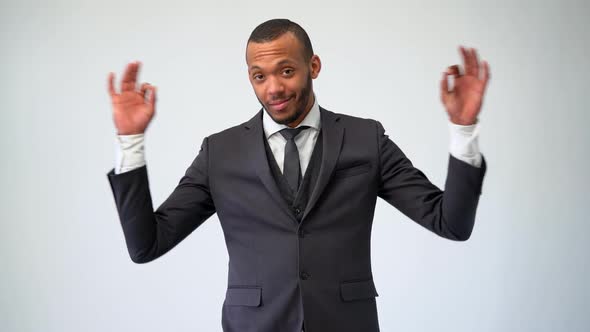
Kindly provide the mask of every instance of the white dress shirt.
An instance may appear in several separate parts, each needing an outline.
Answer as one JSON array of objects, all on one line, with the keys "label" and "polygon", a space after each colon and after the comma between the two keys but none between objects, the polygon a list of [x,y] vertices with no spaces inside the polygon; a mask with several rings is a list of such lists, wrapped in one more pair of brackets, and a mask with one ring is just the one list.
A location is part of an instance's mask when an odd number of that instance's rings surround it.
[{"label": "white dress shirt", "polygon": [[[469,164],[479,168],[482,160],[478,145],[479,123],[467,126],[454,124],[449,120],[450,140],[449,150],[452,156]],[[116,140],[115,174],[126,172],[145,165],[144,134],[136,134],[134,135],[117,135]],[[321,120],[318,102],[314,95],[314,103],[311,110],[297,127],[305,125],[311,127],[298,134],[295,139],[299,153],[301,170],[301,174],[304,175],[312,154],[321,126]],[[263,116],[263,126],[265,135],[279,168],[283,172],[284,154],[286,139],[278,132],[284,128],[289,126],[275,123],[265,110]]]},{"label": "white dress shirt", "polygon": [[[296,128],[302,126],[309,126],[309,128],[300,132],[295,138],[295,142],[299,154],[302,178],[310,160],[321,126],[321,119],[319,106],[314,96],[314,104],[309,112],[303,120]],[[291,128],[286,125],[276,123],[265,110],[263,113],[263,126],[264,132],[271,150],[282,173],[283,172],[285,148],[287,140],[278,132],[285,128]]]}]

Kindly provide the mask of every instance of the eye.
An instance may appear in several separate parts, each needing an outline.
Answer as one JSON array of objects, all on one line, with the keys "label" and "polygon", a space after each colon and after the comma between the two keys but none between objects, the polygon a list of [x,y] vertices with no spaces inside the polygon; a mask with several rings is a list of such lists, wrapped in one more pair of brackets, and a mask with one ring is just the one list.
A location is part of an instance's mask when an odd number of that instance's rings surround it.
[{"label": "eye", "polygon": [[283,74],[284,73],[287,75],[291,75],[293,73],[293,69],[288,68],[288,69],[283,70]]}]

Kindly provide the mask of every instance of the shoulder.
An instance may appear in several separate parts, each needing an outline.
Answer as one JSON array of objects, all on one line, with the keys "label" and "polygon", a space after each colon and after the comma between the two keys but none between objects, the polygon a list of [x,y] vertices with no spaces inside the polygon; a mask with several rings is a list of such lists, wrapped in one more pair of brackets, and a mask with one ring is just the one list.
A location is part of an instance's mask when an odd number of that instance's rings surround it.
[{"label": "shoulder", "polygon": [[216,141],[225,141],[235,139],[243,134],[248,129],[261,123],[262,109],[254,115],[254,116],[247,120],[227,128],[220,131],[209,134],[208,139]]},{"label": "shoulder", "polygon": [[258,130],[250,130],[252,129],[256,129],[262,125],[262,108],[256,114],[249,119],[222,130],[210,133],[203,138],[203,142],[208,148],[209,152],[214,151],[224,151],[224,155],[231,154],[231,153],[238,154],[241,150],[245,150],[253,141],[251,133],[254,131],[258,132]]},{"label": "shoulder", "polygon": [[334,121],[339,122],[348,130],[374,131],[378,129],[380,125],[379,121],[371,118],[366,118],[343,113],[334,112],[324,108],[320,107],[321,110],[324,115],[321,119],[328,121]]}]

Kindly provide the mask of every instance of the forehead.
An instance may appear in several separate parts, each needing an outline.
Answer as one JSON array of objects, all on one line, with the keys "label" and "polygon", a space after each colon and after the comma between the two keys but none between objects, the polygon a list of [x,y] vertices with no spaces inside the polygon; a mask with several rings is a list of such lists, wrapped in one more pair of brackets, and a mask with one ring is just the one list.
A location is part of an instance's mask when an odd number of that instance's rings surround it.
[{"label": "forehead", "polygon": [[303,61],[302,50],[302,45],[292,33],[288,32],[273,40],[273,41],[260,43],[252,42],[248,43],[246,53],[246,61],[250,70],[256,67],[265,67],[287,62],[299,63]]}]

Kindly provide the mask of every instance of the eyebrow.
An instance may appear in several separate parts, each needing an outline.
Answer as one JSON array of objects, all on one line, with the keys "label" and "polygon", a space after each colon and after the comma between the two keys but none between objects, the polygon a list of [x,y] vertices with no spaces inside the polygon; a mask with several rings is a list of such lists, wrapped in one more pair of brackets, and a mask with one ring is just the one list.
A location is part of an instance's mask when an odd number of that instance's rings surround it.
[{"label": "eyebrow", "polygon": [[[286,64],[295,64],[295,62],[291,60],[287,59],[283,59],[277,63],[277,66],[280,66]],[[254,65],[250,67],[250,70],[261,69],[259,66]]]},{"label": "eyebrow", "polygon": [[282,60],[276,64],[278,65],[281,66],[279,65],[290,64],[294,64],[294,62],[293,61],[288,59],[283,59],[285,60]]}]

